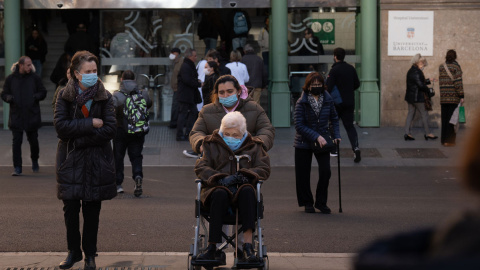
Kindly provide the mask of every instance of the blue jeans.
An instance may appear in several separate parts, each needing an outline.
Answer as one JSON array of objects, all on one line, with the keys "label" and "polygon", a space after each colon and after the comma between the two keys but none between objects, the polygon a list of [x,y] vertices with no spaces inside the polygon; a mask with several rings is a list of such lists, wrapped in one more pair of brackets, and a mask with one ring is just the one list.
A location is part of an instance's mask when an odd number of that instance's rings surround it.
[{"label": "blue jeans", "polygon": [[40,77],[41,77],[42,71],[42,64],[40,60],[32,60],[32,64],[34,65],[36,71],[34,72]]},{"label": "blue jeans", "polygon": [[205,44],[206,48],[205,49],[205,55],[206,55],[209,49],[216,49],[217,43],[217,39],[211,38],[204,38],[203,40]]},{"label": "blue jeans", "polygon": [[232,40],[232,44],[233,50],[235,50],[240,47],[244,48],[243,47],[245,46],[247,38],[245,37],[236,37],[238,38],[233,38]]}]

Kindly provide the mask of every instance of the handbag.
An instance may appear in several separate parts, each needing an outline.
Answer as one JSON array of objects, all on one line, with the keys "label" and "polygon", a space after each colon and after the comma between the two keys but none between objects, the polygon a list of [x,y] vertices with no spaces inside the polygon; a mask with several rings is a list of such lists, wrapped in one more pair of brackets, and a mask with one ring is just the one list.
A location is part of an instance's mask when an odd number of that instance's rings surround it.
[{"label": "handbag", "polygon": [[427,111],[431,111],[433,110],[432,106],[433,106],[432,100],[430,98],[429,94],[425,93],[424,94],[424,102],[425,110]]},{"label": "handbag", "polygon": [[314,142],[311,142],[311,147],[314,153],[321,153],[330,152],[335,149],[335,144],[332,139],[329,131],[327,130],[320,133],[320,135],[325,139],[326,143],[327,144],[322,147],[321,147],[318,141],[319,140],[315,140]]},{"label": "handbag", "polygon": [[466,123],[465,110],[464,106],[460,106],[459,109],[459,123]]},{"label": "handbag", "polygon": [[341,97],[340,93],[337,86],[335,85],[330,93],[330,94],[333,99],[335,105],[341,104],[343,101]]}]

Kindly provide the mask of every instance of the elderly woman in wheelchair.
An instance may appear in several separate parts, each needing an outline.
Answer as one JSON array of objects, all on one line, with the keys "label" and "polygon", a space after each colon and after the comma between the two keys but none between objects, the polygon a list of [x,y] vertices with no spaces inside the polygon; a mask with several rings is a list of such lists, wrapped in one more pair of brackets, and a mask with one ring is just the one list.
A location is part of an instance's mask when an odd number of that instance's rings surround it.
[{"label": "elderly woman in wheelchair", "polygon": [[203,157],[196,162],[195,173],[202,181],[201,194],[200,198],[203,208],[209,212],[210,219],[209,226],[208,246],[205,251],[196,257],[196,261],[207,260],[215,260],[217,249],[216,244],[222,242],[222,231],[223,219],[232,208],[237,214],[237,219],[241,220],[244,237],[243,253],[236,256],[248,262],[257,262],[259,259],[255,253],[252,243],[255,230],[255,223],[257,216],[257,201],[256,186],[259,181],[268,179],[270,172],[270,161],[268,155],[262,146],[262,140],[252,136],[247,132],[245,117],[239,112],[230,112],[223,117],[220,128],[204,139],[203,144]]}]

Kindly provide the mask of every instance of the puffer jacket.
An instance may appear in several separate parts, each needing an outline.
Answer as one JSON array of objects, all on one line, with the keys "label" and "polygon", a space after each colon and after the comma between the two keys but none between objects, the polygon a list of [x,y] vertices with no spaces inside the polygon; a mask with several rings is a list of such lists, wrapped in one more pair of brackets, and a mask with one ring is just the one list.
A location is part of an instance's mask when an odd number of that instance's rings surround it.
[{"label": "puffer jacket", "polygon": [[339,125],[338,116],[336,112],[333,100],[327,91],[324,91],[324,98],[322,107],[321,107],[319,116],[316,115],[308,100],[308,95],[304,91],[296,104],[294,116],[296,133],[294,143],[294,148],[311,149],[311,143],[316,141],[322,131],[325,132],[329,130],[329,122],[331,121],[333,126],[334,138],[340,138]]},{"label": "puffer jacket", "polygon": [[256,185],[259,180],[266,180],[270,174],[270,161],[267,152],[263,149],[261,140],[248,134],[244,142],[240,148],[235,151],[233,151],[227,146],[222,137],[218,134],[218,130],[215,130],[212,135],[206,136],[203,142],[204,153],[201,159],[198,159],[195,166],[195,172],[198,177],[203,180],[203,184],[201,192],[201,200],[203,204],[215,189],[222,188],[228,191],[232,198],[232,202],[235,203],[237,199],[238,191],[234,197],[227,187],[217,185],[217,181],[229,175],[235,174],[237,170],[237,161],[234,155],[249,155],[251,158],[250,163],[247,158],[240,159],[239,164],[240,172],[250,180],[250,183],[241,185],[239,190],[249,185],[256,190]]},{"label": "puffer jacket", "polygon": [[[98,91],[94,98],[87,118],[82,114],[81,107],[76,104],[75,100],[77,93],[72,79],[58,95],[54,116],[54,124],[59,140],[56,159],[57,197],[62,200],[73,200],[98,201],[111,199],[116,196],[115,167],[113,153],[110,142],[115,136],[116,128],[115,111],[111,94],[106,90],[100,80]],[[99,128],[93,128],[93,118],[103,119],[103,126]]]},{"label": "puffer jacket", "polygon": [[408,103],[422,103],[425,102],[424,93],[428,93],[429,89],[426,82],[422,69],[421,71],[416,65],[412,65],[412,66],[407,73],[407,77],[406,82],[407,86],[406,90],[405,99]]},{"label": "puffer jacket", "polygon": [[[115,108],[116,114],[117,127],[121,128],[126,131],[128,131],[126,121],[125,115],[123,111],[126,98],[126,95],[130,95],[130,93],[139,88],[135,80],[123,80],[120,85],[120,89],[114,92],[113,97],[113,103]],[[140,91],[142,95],[146,102],[147,108],[149,108],[153,105],[148,93],[148,90],[145,89]]]},{"label": "puffer jacket", "polygon": [[6,78],[1,96],[2,100],[10,104],[10,112],[8,125],[11,130],[20,130],[31,131],[38,130],[41,126],[41,115],[39,101],[46,99],[47,91],[43,85],[40,77],[36,75],[33,71],[27,74],[20,74],[18,65],[12,67],[12,73]]},{"label": "puffer jacket", "polygon": [[[246,118],[247,130],[252,136],[257,137],[263,141],[263,146],[266,151],[269,151],[273,146],[275,134],[275,129],[272,125],[268,117],[262,107],[249,97],[246,99],[241,99],[235,111],[239,111]],[[200,153],[200,147],[205,137],[212,134],[214,130],[220,128],[222,118],[227,114],[218,100],[214,103],[208,104],[202,108],[194,125],[189,135],[190,144],[195,152]]]}]

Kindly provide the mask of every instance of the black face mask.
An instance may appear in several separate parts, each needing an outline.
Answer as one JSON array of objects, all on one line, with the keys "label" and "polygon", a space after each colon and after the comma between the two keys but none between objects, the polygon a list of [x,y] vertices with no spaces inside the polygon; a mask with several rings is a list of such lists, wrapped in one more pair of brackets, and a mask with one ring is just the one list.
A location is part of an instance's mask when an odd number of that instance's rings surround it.
[{"label": "black face mask", "polygon": [[320,95],[321,91],[322,93],[323,88],[321,87],[311,87],[310,93],[313,95],[317,96]]}]

